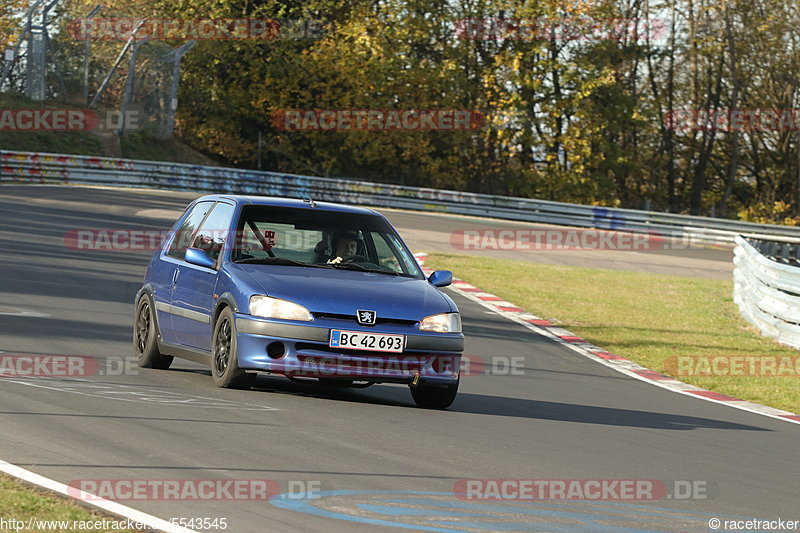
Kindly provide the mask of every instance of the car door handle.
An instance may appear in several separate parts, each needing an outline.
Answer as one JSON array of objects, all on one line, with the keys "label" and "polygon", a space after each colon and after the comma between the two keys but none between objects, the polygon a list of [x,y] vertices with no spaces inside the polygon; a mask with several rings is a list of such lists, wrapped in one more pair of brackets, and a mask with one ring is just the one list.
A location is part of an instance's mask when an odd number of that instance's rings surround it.
[{"label": "car door handle", "polygon": [[172,282],[173,285],[176,284],[179,276],[180,271],[177,267],[173,275]]}]

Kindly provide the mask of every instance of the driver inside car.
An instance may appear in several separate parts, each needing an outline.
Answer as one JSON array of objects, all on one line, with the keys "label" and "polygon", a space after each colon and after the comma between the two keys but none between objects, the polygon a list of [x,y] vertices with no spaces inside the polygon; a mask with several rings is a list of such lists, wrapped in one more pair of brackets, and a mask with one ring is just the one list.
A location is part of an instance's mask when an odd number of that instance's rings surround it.
[{"label": "driver inside car", "polygon": [[345,258],[357,255],[358,245],[356,238],[348,234],[340,234],[335,236],[334,241],[334,249],[333,258],[327,261],[328,264],[334,264],[341,263]]}]

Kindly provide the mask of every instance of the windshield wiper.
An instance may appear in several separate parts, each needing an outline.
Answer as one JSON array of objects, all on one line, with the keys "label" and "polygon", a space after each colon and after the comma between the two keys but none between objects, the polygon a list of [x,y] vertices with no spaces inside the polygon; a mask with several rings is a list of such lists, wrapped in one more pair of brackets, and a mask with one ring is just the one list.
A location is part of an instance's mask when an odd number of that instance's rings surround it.
[{"label": "windshield wiper", "polygon": [[336,263],[330,264],[333,268],[344,269],[357,270],[366,272],[377,273],[399,276],[403,274],[401,274],[392,270],[385,270],[373,269],[365,267],[356,263]]},{"label": "windshield wiper", "polygon": [[262,258],[246,258],[235,261],[235,263],[246,264],[271,264],[285,266],[296,266],[320,268],[328,268],[328,265],[322,265],[312,264],[281,257],[266,257]]}]

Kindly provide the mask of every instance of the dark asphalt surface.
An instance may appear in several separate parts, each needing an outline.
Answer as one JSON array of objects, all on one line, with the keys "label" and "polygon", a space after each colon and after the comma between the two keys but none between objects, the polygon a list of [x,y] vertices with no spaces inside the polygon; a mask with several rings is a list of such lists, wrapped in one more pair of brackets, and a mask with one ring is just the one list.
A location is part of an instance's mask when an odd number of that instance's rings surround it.
[{"label": "dark asphalt surface", "polygon": [[[73,229],[166,229],[172,222],[136,214],[181,209],[193,195],[145,191],[0,185],[0,352],[0,356],[29,354],[82,355],[96,358],[104,372],[82,378],[0,378],[0,458],[67,484],[77,480],[270,479],[285,493],[300,485],[321,490],[319,499],[259,501],[119,501],[160,517],[227,517],[228,531],[402,531],[401,527],[435,531],[709,531],[708,518],[800,519],[800,467],[797,460],[800,426],[675,394],[624,376],[569,351],[457,295],[452,296],[461,308],[469,356],[523,358],[522,372],[515,375],[475,375],[463,377],[458,398],[447,412],[415,409],[407,387],[386,385],[360,390],[300,385],[278,377],[259,376],[253,391],[215,389],[207,368],[177,359],[169,371],[132,368],[120,373],[120,357],[132,361],[130,342],[134,298],[151,252],[70,250],[65,244],[64,234]],[[705,499],[646,501],[479,501],[458,499],[451,492],[460,479],[633,479],[694,482],[709,489]],[[401,232],[419,230],[393,219]]]}]

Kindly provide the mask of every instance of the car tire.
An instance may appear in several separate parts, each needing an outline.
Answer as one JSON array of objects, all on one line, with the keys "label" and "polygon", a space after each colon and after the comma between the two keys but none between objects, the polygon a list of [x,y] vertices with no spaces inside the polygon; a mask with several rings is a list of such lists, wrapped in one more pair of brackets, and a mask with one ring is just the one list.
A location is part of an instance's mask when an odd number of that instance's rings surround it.
[{"label": "car tire", "polygon": [[214,383],[220,388],[248,389],[252,386],[256,378],[256,373],[246,372],[238,367],[236,334],[234,317],[230,308],[226,307],[220,314],[215,324],[212,342],[211,372]]},{"label": "car tire", "polygon": [[417,406],[424,408],[435,409],[444,409],[448,407],[452,404],[456,397],[458,390],[460,378],[453,384],[445,387],[421,384],[415,387],[410,388],[413,399]]},{"label": "car tire", "polygon": [[156,320],[151,298],[144,294],[137,304],[133,332],[133,350],[139,366],[144,368],[169,369],[174,357],[161,354],[158,348]]}]

